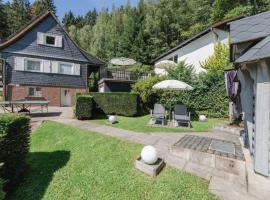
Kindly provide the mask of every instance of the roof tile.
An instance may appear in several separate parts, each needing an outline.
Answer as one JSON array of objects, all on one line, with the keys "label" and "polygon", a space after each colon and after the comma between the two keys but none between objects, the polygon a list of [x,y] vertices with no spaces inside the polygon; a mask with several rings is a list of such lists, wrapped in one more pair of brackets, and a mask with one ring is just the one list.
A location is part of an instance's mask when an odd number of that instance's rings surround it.
[{"label": "roof tile", "polygon": [[258,43],[256,45],[252,47],[244,54],[235,61],[237,63],[251,62],[256,60],[263,59],[269,57],[270,57],[270,36],[267,37]]},{"label": "roof tile", "polygon": [[230,30],[231,42],[234,43],[238,43],[245,42],[251,40],[255,40],[270,35],[270,11],[263,13],[245,18],[228,23],[230,24]]}]

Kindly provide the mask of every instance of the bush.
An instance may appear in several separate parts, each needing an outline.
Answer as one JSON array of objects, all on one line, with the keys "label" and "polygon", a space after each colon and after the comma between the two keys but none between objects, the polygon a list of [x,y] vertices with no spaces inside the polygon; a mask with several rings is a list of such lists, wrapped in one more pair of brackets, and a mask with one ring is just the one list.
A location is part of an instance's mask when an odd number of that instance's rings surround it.
[{"label": "bush", "polygon": [[4,163],[3,169],[1,170],[3,178],[9,182],[7,183],[15,184],[24,171],[26,166],[25,162],[25,158],[29,150],[30,128],[30,118],[24,115],[18,114],[2,114],[0,117],[0,163]]},{"label": "bush", "polygon": [[138,100],[138,96],[139,95],[135,94],[120,92],[115,92],[113,93],[90,93],[93,97],[95,103],[104,113],[108,115],[111,114],[115,114],[125,116],[134,116],[138,114],[139,112]]},{"label": "bush", "polygon": [[179,104],[183,104],[187,106],[192,113],[193,117],[197,117],[200,114],[204,114],[208,117],[228,117],[228,99],[226,95],[226,92],[224,80],[224,74],[223,70],[212,69],[207,71],[207,73],[202,73],[196,81],[195,79],[191,85],[194,89],[191,91],[167,91],[162,93],[160,98],[161,98],[160,102],[164,104],[168,108],[172,107],[172,105]]},{"label": "bush", "polygon": [[208,69],[214,69],[218,70],[231,69],[232,67],[232,63],[230,63],[229,54],[229,49],[227,45],[219,42],[214,45],[214,54],[209,57],[206,61],[201,63],[202,67]]},{"label": "bush", "polygon": [[84,119],[90,119],[92,116],[94,106],[93,103],[93,97],[89,95],[76,95],[75,115],[77,119],[83,120]]},{"label": "bush", "polygon": [[170,68],[169,68],[166,70],[168,74],[168,78],[170,79],[177,80],[185,82],[189,84],[192,84],[193,82],[197,77],[195,73],[194,72],[194,66],[189,64],[185,63],[185,61],[182,61],[178,63],[176,67]]},{"label": "bush", "polygon": [[224,76],[224,70],[210,69],[207,73],[201,74],[198,81],[193,84],[194,90],[187,94],[187,99],[190,103],[188,104],[199,114],[205,114],[209,117],[228,117],[228,99],[226,93],[225,83]]},{"label": "bush", "polygon": [[159,101],[159,97],[160,91],[156,90],[153,90],[152,87],[157,83],[165,79],[165,77],[155,76],[145,79],[140,81],[136,83],[132,86],[132,92],[135,93],[139,94],[139,95],[142,105],[143,110],[146,111],[152,109],[153,109],[154,104],[158,102]]},{"label": "bush", "polygon": [[0,200],[3,200],[5,198],[5,194],[3,190],[4,184],[4,180],[0,178]]}]

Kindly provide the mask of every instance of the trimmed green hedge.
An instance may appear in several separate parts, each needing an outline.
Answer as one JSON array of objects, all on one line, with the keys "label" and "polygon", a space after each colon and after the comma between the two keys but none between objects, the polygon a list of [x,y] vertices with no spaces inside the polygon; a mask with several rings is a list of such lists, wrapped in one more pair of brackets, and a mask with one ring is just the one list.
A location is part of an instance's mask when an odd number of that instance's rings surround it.
[{"label": "trimmed green hedge", "polygon": [[76,95],[75,115],[77,119],[83,120],[84,119],[90,119],[92,117],[94,105],[93,104],[93,97],[89,95]]},{"label": "trimmed green hedge", "polygon": [[94,101],[99,108],[107,115],[111,114],[115,114],[123,116],[134,116],[138,114],[139,112],[138,99],[138,95],[136,94],[121,92],[114,92],[110,93],[90,93],[93,97]]},{"label": "trimmed green hedge", "polygon": [[17,180],[22,174],[24,171],[26,166],[25,161],[26,156],[29,151],[30,129],[30,118],[24,115],[20,114],[2,114],[0,117],[0,163],[4,163],[2,171],[1,169],[3,178],[9,182],[7,183],[16,184]]},{"label": "trimmed green hedge", "polygon": [[4,184],[4,180],[0,178],[0,200],[3,200],[5,198],[5,194],[3,190]]}]

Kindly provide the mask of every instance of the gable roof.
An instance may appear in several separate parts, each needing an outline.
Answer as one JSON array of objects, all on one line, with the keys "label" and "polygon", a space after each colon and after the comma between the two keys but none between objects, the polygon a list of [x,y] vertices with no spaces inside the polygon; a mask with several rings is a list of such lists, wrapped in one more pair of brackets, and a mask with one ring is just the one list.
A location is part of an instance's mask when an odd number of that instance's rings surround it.
[{"label": "gable roof", "polygon": [[267,37],[252,47],[245,53],[237,59],[236,59],[235,63],[251,62],[254,61],[261,59],[267,58],[270,57],[270,36]]},{"label": "gable roof", "polygon": [[231,44],[241,43],[243,42],[264,38],[270,34],[270,11],[266,12],[265,12],[255,15],[234,21],[229,23],[230,27],[230,30]]},{"label": "gable roof", "polygon": [[227,19],[223,21],[216,23],[210,26],[204,30],[200,32],[192,37],[186,40],[175,47],[162,54],[153,60],[152,59],[152,63],[153,63],[168,55],[185,46],[197,39],[203,36],[212,31],[213,28],[217,28],[226,29],[224,30],[228,29],[228,28],[227,24],[232,21],[243,18],[244,16],[242,15],[234,18],[228,19]]},{"label": "gable roof", "polygon": [[80,51],[85,58],[89,61],[89,63],[97,65],[103,65],[104,63],[102,60],[90,54],[78,46],[76,42],[71,38],[69,34],[63,26],[62,24],[52,12],[48,11],[45,12],[39,16],[33,19],[28,23],[16,32],[10,36],[2,43],[0,43],[0,50],[4,49],[8,47],[13,44],[20,39],[27,33],[31,31],[31,30],[45,19],[50,16],[54,18],[54,19],[60,26],[67,35],[68,37]]}]

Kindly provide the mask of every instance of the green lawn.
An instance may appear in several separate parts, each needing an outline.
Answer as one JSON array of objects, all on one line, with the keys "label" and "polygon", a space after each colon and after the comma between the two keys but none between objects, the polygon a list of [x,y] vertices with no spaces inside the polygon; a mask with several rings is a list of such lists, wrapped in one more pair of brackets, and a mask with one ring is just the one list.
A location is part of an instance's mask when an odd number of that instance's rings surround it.
[{"label": "green lawn", "polygon": [[128,200],[149,199],[157,200],[170,199],[216,199],[216,197],[208,192],[208,182],[193,175],[166,167],[157,178],[151,178],[138,171],[133,168],[134,159],[139,155],[142,146],[135,144],[122,141],[57,123],[51,122],[45,122],[31,137],[31,148],[27,160],[29,167],[29,171],[25,180],[20,186],[14,195],[12,199],[26,200],[49,199],[57,199],[61,200],[68,199],[118,199]]},{"label": "green lawn", "polygon": [[112,126],[118,128],[135,131],[138,132],[206,132],[211,130],[214,125],[219,124],[223,124],[227,122],[229,122],[225,119],[209,119],[205,122],[201,122],[195,121],[192,122],[192,128],[171,128],[156,126],[152,126],[148,125],[149,119],[150,121],[150,117],[151,116],[147,115],[146,116],[136,117],[128,117],[118,116],[118,123],[114,124],[113,125],[108,123],[108,121],[105,116],[100,116],[96,119],[90,121],[105,125]]}]

